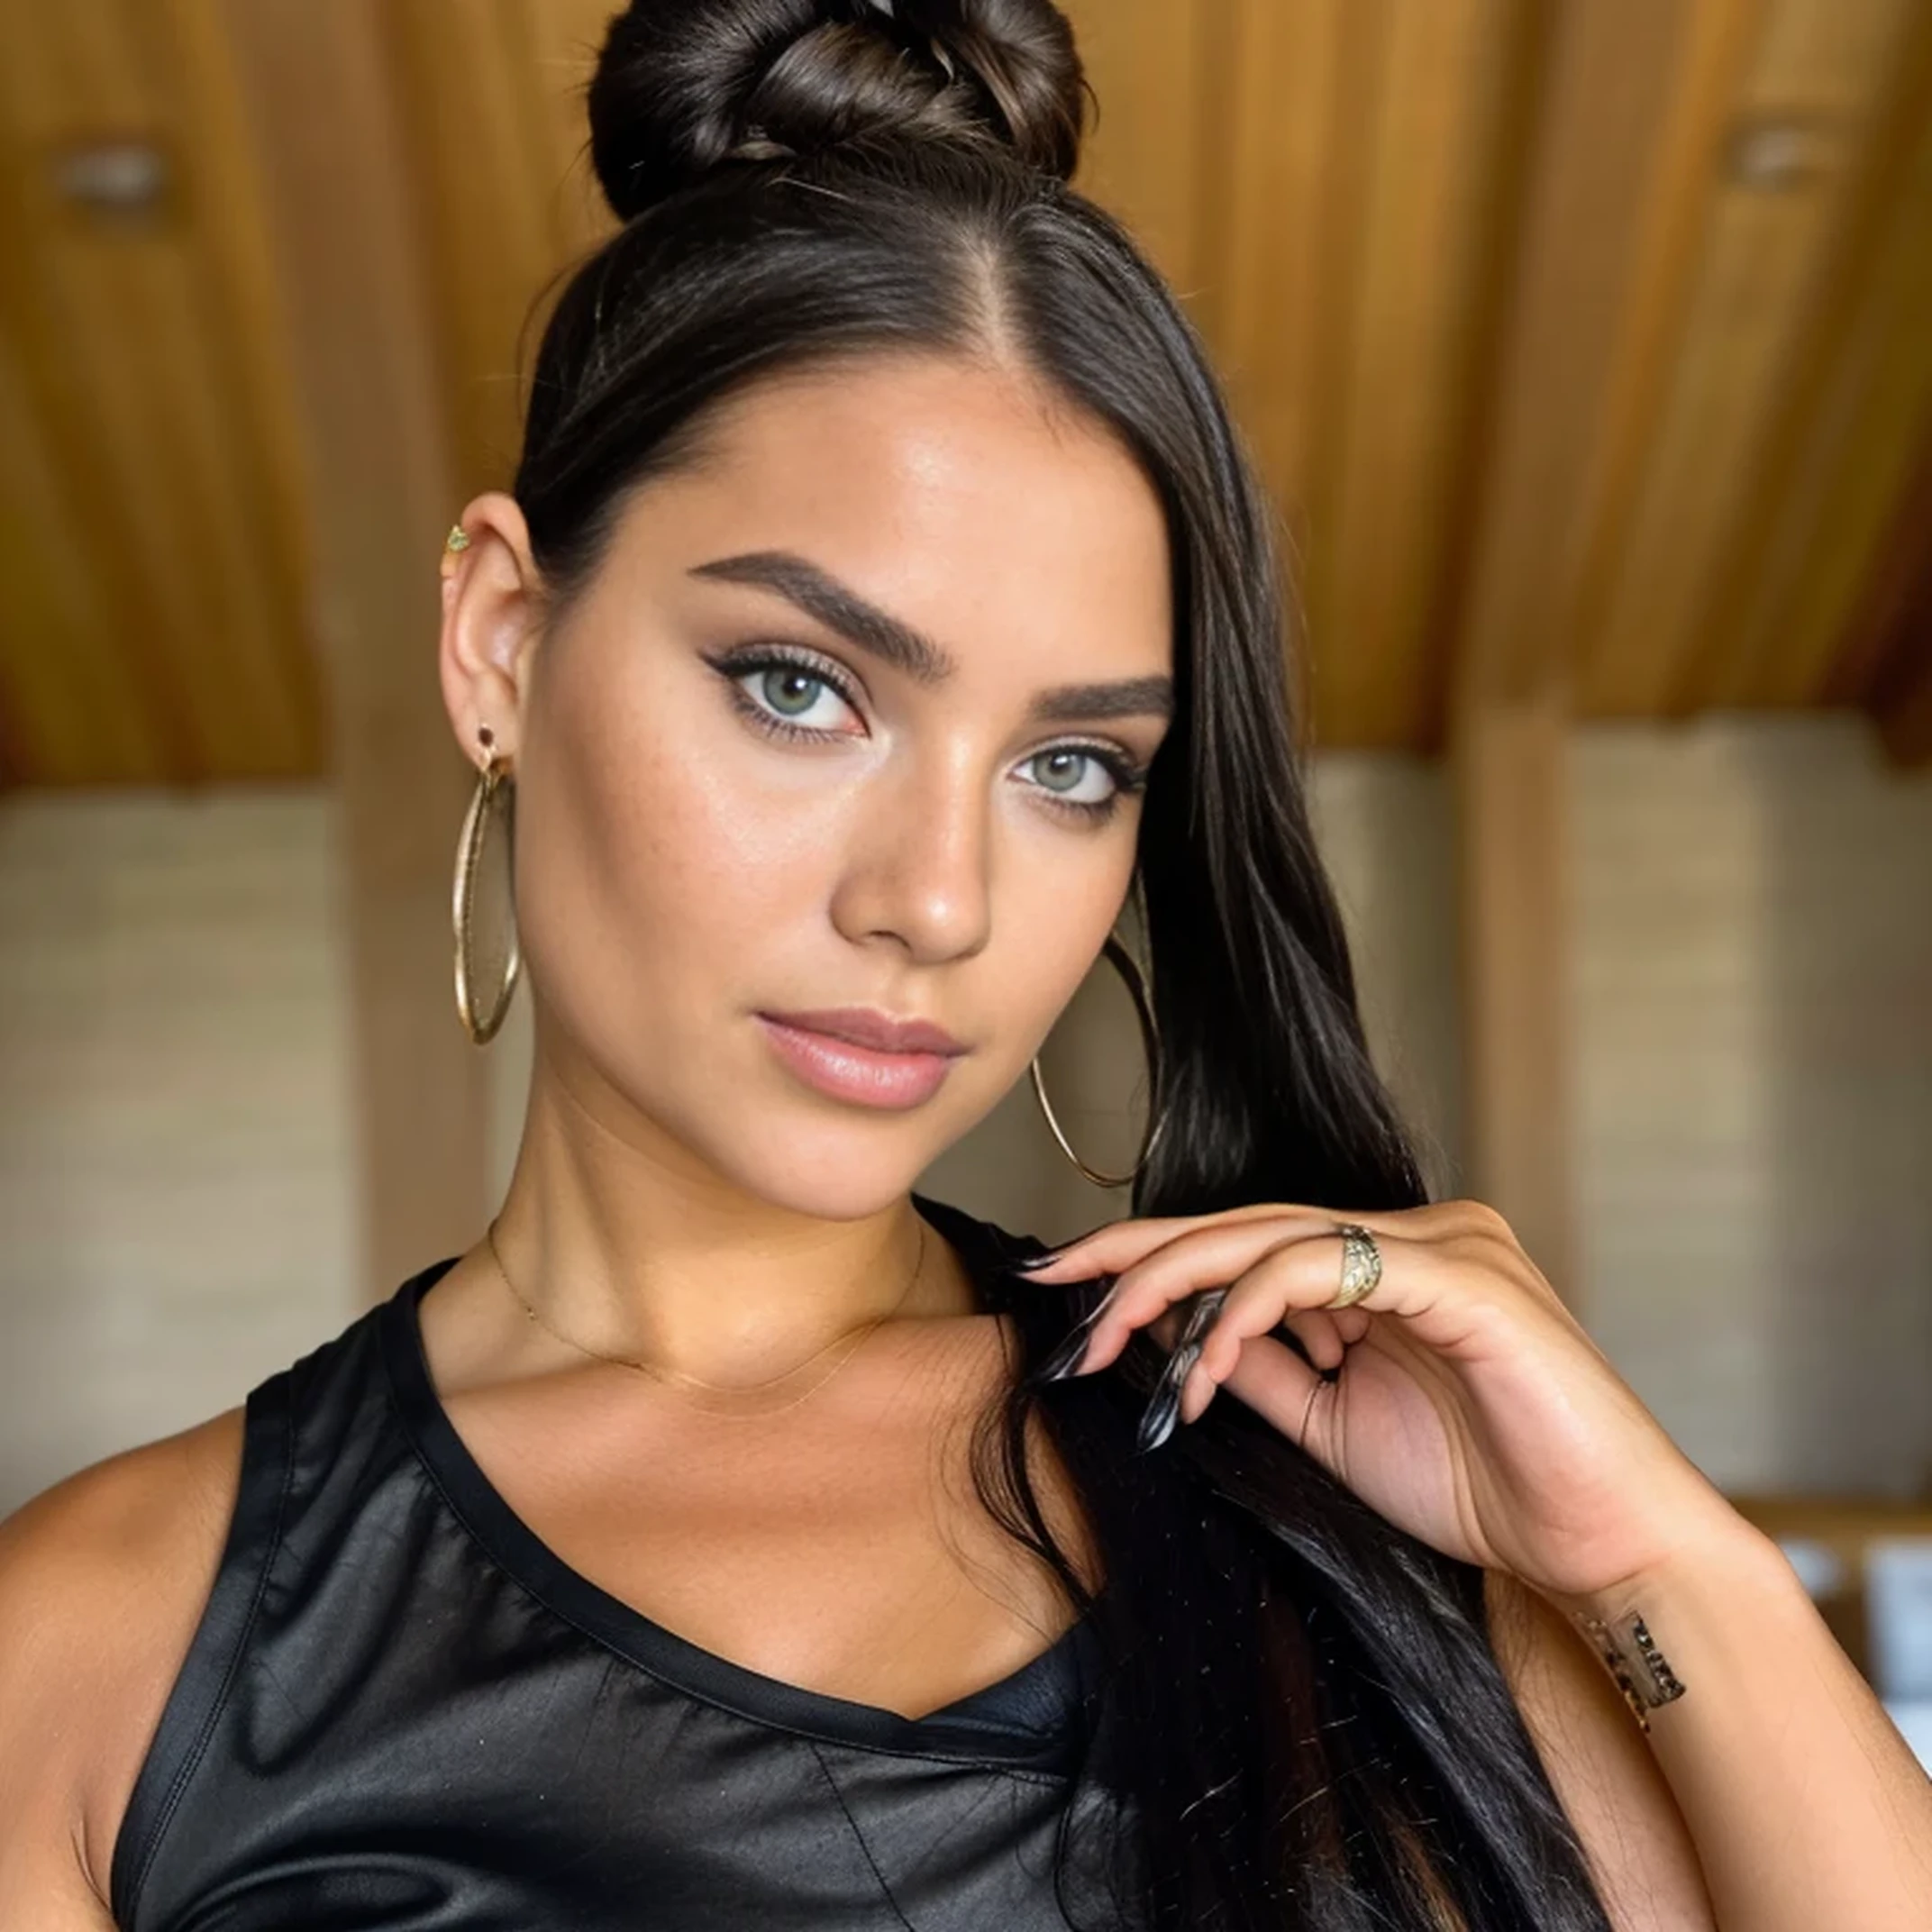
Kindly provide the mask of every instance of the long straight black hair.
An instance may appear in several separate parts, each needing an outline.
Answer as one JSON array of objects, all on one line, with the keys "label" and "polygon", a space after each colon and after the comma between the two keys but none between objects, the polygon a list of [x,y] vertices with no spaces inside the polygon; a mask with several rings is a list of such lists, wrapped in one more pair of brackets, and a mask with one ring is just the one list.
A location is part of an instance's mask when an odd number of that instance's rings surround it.
[{"label": "long straight black hair", "polygon": [[[596,569],[626,492],[691,459],[716,406],[761,377],[893,352],[1016,359],[1050,391],[1117,436],[1163,504],[1172,557],[1177,715],[1147,784],[1137,852],[1167,1123],[1134,1196],[1137,1213],[1194,1214],[1269,1198],[1391,1210],[1427,1198],[1412,1145],[1367,1053],[1341,917],[1311,836],[1272,521],[1190,323],[1120,224],[1071,188],[1089,97],[1068,23],[1047,0],[638,0],[613,22],[589,94],[593,159],[621,228],[563,287],[542,338],[515,488],[553,606],[562,607]],[[1020,1341],[1012,1382],[975,1437],[975,1474],[983,1502],[1047,1564],[1099,1635],[1110,1665],[1090,1736],[1106,1737],[1122,1887],[1107,1919],[1167,1930],[1608,1932],[1585,1858],[1500,1672],[1485,1620],[1481,1574],[1399,1531],[1237,1399],[1224,1397],[1157,1454],[1136,1454],[1133,1428],[1159,1355],[1144,1335],[1107,1372],[1046,1385],[1036,1372],[1087,1295],[993,1290]],[[1026,1447],[1043,1430],[1074,1482],[1105,1575],[1091,1594],[1042,1513]],[[1062,1833],[1059,1896],[1071,1920],[1082,1912],[1070,1833]]]}]

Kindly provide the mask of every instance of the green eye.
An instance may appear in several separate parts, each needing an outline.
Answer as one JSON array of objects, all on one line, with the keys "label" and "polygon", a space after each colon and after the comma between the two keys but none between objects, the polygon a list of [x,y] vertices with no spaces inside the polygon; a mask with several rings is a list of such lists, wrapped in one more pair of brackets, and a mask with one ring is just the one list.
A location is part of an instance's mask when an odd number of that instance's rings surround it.
[{"label": "green eye", "polygon": [[1055,809],[1098,822],[1110,816],[1125,795],[1141,790],[1145,778],[1123,753],[1093,746],[1073,744],[1053,747],[1029,756],[1020,768],[1031,787],[1041,792]]},{"label": "green eye", "polygon": [[1029,762],[1034,779],[1043,789],[1057,794],[1070,795],[1079,790],[1092,774],[1107,777],[1092,753],[1071,748],[1062,748],[1035,755]]},{"label": "green eye", "polygon": [[785,716],[799,716],[808,712],[826,688],[825,680],[811,673],[792,666],[775,666],[765,670],[761,678],[761,694],[773,710]]}]

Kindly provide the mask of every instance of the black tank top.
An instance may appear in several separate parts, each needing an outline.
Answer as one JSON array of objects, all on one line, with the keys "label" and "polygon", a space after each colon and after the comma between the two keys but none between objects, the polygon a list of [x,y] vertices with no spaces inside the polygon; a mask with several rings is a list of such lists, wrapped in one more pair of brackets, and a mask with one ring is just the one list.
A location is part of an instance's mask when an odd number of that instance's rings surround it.
[{"label": "black tank top", "polygon": [[[653,1623],[565,1564],[516,1517],[465,1449],[433,1390],[422,1346],[416,1305],[455,1256],[421,1271],[338,1335],[249,1393],[239,1493],[214,1587],[139,1773],[112,1857],[110,1906],[122,1932],[728,1932],[728,1928],[1042,1932],[1067,1924],[1054,1893],[1054,1835],[1068,1830],[1076,1914],[1082,1924],[1128,1924],[1107,1883],[1122,1805],[1100,1771],[1097,1640],[1084,1621],[1008,1678],[918,1719],[785,1683],[730,1662]],[[946,1204],[915,1198],[974,1273],[1032,1245]]]}]

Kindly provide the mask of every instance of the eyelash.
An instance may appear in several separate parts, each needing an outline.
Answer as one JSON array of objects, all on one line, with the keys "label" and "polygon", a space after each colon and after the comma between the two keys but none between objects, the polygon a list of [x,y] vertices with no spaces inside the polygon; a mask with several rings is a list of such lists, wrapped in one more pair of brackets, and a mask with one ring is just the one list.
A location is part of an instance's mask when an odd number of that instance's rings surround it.
[{"label": "eyelash", "polygon": [[[775,670],[794,670],[820,681],[850,707],[858,708],[855,697],[843,677],[825,661],[795,649],[761,644],[706,659],[725,681],[734,709],[770,737],[783,741],[819,743],[841,734],[797,724],[764,708],[743,688],[745,679]],[[1032,755],[1035,760],[1061,751],[1075,752],[1092,759],[1111,778],[1116,789],[1103,801],[1076,801],[1059,797],[1044,787],[1034,787],[1053,809],[1088,824],[1098,825],[1114,816],[1123,798],[1144,790],[1148,772],[1113,746],[1074,741],[1053,745]]]}]

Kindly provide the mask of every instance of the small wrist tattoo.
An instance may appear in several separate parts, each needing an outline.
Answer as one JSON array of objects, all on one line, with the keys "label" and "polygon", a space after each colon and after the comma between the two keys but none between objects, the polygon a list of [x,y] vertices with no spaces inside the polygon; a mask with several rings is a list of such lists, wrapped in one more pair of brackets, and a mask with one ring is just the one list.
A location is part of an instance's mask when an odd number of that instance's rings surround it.
[{"label": "small wrist tattoo", "polygon": [[1641,1616],[1631,1614],[1620,1627],[1580,1612],[1575,1619],[1590,1637],[1628,1703],[1642,1729],[1650,1731],[1648,1711],[1683,1696],[1685,1688],[1673,1672]]}]

